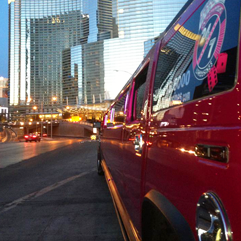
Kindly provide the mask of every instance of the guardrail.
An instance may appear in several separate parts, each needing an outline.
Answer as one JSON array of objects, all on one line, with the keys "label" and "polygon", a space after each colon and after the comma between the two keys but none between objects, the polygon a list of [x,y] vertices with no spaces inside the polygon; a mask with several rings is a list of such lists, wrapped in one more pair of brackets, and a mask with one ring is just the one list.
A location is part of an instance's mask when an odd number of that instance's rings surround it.
[{"label": "guardrail", "polygon": [[5,130],[3,130],[3,132],[1,133],[2,139],[1,137],[1,142],[6,142],[8,137]]},{"label": "guardrail", "polygon": [[0,142],[9,142],[16,141],[14,140],[18,137],[17,136],[16,132],[9,128],[4,129],[1,133],[0,131]]},{"label": "guardrail", "polygon": [[93,123],[85,122],[80,122],[80,124],[89,126],[93,127]]}]

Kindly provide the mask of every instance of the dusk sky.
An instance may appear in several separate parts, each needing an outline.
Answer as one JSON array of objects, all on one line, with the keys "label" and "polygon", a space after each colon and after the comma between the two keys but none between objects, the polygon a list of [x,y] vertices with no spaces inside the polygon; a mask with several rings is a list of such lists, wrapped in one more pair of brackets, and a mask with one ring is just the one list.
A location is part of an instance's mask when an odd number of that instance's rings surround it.
[{"label": "dusk sky", "polygon": [[0,0],[0,14],[1,18],[0,23],[0,76],[7,77],[8,77],[8,1],[6,0]]}]

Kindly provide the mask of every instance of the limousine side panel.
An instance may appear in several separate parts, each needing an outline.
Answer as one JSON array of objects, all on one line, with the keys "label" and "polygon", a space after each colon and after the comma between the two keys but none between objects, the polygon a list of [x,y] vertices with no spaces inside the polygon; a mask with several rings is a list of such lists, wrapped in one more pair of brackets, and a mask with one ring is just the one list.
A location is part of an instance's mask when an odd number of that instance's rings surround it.
[{"label": "limousine side panel", "polygon": [[123,163],[123,146],[122,141],[123,129],[123,125],[119,125],[113,126],[115,125],[110,126],[108,125],[107,127],[103,129],[102,134],[100,146],[101,146],[102,159],[104,159],[105,160],[112,177],[115,181],[115,185],[116,185],[119,191],[122,196],[126,194],[125,193],[123,189],[123,174],[124,170]]},{"label": "limousine side panel", "polygon": [[[219,110],[210,112],[209,120],[205,126],[186,127],[193,121],[193,112],[197,112],[201,119],[203,118],[202,113],[206,113],[206,104],[211,103],[209,99],[199,102],[199,112],[191,104],[185,107],[177,107],[170,111],[165,112],[162,121],[158,121],[154,116],[151,126],[150,124],[151,131],[155,133],[149,140],[152,144],[148,149],[148,154],[146,172],[146,193],[153,189],[157,190],[173,203],[177,209],[181,212],[190,225],[195,234],[196,225],[196,212],[198,200],[203,193],[212,191],[218,195],[227,211],[231,224],[232,230],[235,230],[234,237],[241,235],[237,219],[237,216],[241,215],[241,209],[239,203],[241,196],[239,184],[240,180],[241,167],[240,162],[241,158],[239,145],[240,141],[240,123],[229,125],[218,125],[213,126],[207,124],[219,117],[220,120],[228,122],[239,118],[238,112],[235,108],[231,111],[230,104],[237,105],[237,95],[234,93],[229,93],[216,99],[212,104],[219,106],[222,102],[222,111]],[[195,148],[198,144],[211,147],[226,147],[229,152],[229,159],[228,163],[223,163],[216,159],[211,160],[206,157],[197,156]],[[172,128],[164,127],[160,129],[161,122],[173,122],[176,121],[177,126]],[[184,114],[184,119],[179,119],[180,111]],[[223,101],[227,98],[230,101],[225,105]],[[227,115],[223,115],[226,111]]]},{"label": "limousine side panel", "polygon": [[[240,83],[237,69],[241,68],[239,59],[240,55],[239,40],[240,24],[240,1],[231,2],[225,1],[206,1],[200,7],[183,26],[177,24],[176,33],[169,33],[164,38],[159,60],[162,64],[157,68],[157,73],[165,73],[164,68],[171,68],[166,73],[179,72],[173,79],[173,89],[177,92],[175,96],[170,90],[171,82],[167,77],[162,83],[170,83],[168,88],[163,84],[159,90],[153,82],[153,99],[151,105],[152,113],[148,127],[148,139],[145,186],[145,193],[155,190],[160,193],[175,206],[189,224],[197,240],[199,239],[196,231],[199,200],[204,196],[211,197],[218,202],[224,217],[227,224],[225,235],[227,240],[239,240],[241,232],[238,218],[241,214],[241,208],[239,204],[241,197],[241,190],[239,186],[241,169],[241,155],[239,146],[240,140],[241,118],[240,87]],[[219,39],[220,47],[214,51],[216,45],[210,49],[205,47],[212,45],[195,44],[194,50],[190,52],[190,56],[186,55],[187,51],[181,50],[189,47],[188,42],[196,39],[195,23],[197,28],[203,25],[198,25],[200,15],[202,20],[207,16],[207,20],[202,23],[213,28],[213,41]],[[219,68],[217,77],[212,70],[207,73],[207,82],[201,78],[201,68],[197,70],[202,61],[209,61],[214,58],[211,51],[219,59],[214,68]],[[210,20],[216,3],[220,12],[218,19],[224,26],[215,32],[216,26]],[[175,69],[175,59],[193,59],[192,63],[183,61],[183,69]],[[190,90],[196,81],[197,86],[196,90],[186,95]],[[170,92],[173,100],[177,100],[177,103],[171,103],[169,97]],[[199,81],[203,81],[207,84],[198,86]],[[177,86],[175,80],[181,80]],[[214,8],[206,11],[210,6]],[[189,38],[182,41],[185,36]],[[178,43],[183,48],[178,48]],[[165,65],[170,60],[174,61]],[[210,83],[215,83],[213,88]],[[221,64],[226,68],[220,68]],[[205,87],[207,91],[204,94]]]},{"label": "limousine side panel", "polygon": [[[217,240],[238,241],[241,236],[240,222],[241,208],[240,204],[241,196],[241,189],[239,185],[241,178],[241,154],[239,145],[241,136],[241,102],[239,69],[241,69],[239,31],[240,33],[240,1],[211,0],[201,1],[195,0],[167,33],[158,42],[131,78],[125,121],[122,126],[106,128],[101,139],[101,147],[108,171],[111,176],[110,182],[115,184],[116,200],[122,206],[122,218],[128,220],[139,240],[142,235],[143,241],[158,240],[183,240],[187,241],[204,240],[208,236],[201,238],[202,234],[211,235]],[[138,103],[136,95],[141,87],[142,104]],[[149,65],[147,72],[143,71],[146,61]],[[138,116],[137,108],[142,115]]]}]

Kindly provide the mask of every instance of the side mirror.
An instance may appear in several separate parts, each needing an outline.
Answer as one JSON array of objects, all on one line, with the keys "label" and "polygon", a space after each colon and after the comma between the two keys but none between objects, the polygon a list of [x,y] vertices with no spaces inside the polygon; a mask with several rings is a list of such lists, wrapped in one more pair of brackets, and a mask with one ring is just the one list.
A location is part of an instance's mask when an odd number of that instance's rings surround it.
[{"label": "side mirror", "polygon": [[93,125],[94,128],[101,128],[101,122],[94,122]]}]

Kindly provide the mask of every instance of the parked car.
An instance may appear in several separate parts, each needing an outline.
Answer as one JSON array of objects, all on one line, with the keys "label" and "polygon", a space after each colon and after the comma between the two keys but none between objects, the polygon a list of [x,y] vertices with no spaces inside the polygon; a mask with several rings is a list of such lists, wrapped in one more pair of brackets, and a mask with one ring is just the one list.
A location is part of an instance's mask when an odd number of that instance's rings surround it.
[{"label": "parked car", "polygon": [[97,165],[99,174],[105,174],[109,188],[122,223],[129,240],[160,241],[178,240],[187,241],[241,241],[240,215],[241,217],[241,188],[239,184],[241,180],[241,153],[240,149],[241,111],[241,81],[240,72],[241,68],[240,53],[240,0],[231,1],[221,0],[194,0],[190,5],[183,9],[157,41],[106,113],[103,121],[100,145],[98,151]]},{"label": "parked car", "polygon": [[41,138],[39,134],[37,133],[29,133],[31,134],[24,135],[24,138],[26,142],[31,141],[29,142],[33,141],[38,142],[36,141],[40,142],[41,140]]}]

